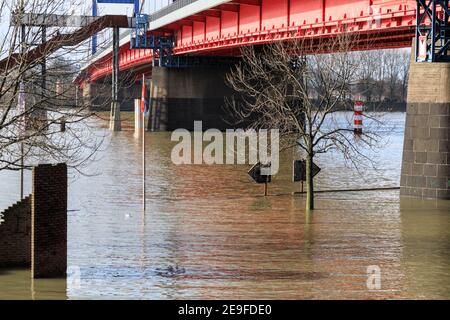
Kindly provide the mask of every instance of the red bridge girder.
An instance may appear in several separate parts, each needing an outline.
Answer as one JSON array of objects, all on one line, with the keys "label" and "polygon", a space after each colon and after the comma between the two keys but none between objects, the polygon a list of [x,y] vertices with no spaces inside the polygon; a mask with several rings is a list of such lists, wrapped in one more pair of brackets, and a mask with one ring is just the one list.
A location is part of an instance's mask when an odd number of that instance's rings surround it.
[{"label": "red bridge girder", "polygon": [[[173,33],[176,37],[175,55],[191,54],[202,55],[239,55],[239,48],[243,46],[268,43],[274,41],[284,41],[292,39],[313,39],[334,36],[346,31],[361,34],[360,41],[355,41],[353,49],[358,50],[409,47],[415,34],[416,0],[235,0],[165,26],[163,30],[155,30],[158,32]],[[131,50],[127,44],[120,49],[120,69],[124,70],[151,63],[152,55],[151,50]],[[94,81],[111,73],[111,57],[110,54],[87,68],[87,81]]]}]

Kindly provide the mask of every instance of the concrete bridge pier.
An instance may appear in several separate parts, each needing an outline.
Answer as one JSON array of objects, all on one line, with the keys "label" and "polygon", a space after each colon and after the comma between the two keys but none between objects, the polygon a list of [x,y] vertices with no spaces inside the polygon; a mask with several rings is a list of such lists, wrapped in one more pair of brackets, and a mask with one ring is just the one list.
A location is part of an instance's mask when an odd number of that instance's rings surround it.
[{"label": "concrete bridge pier", "polygon": [[[106,81],[101,83],[88,83],[83,87],[82,98],[82,105],[87,106],[94,111],[111,111],[111,83]],[[141,83],[135,83],[131,84],[122,82],[120,88],[119,86],[118,101],[120,104],[121,111],[134,111],[134,99],[141,99]]]},{"label": "concrete bridge pier", "polygon": [[104,83],[97,83],[91,82],[93,83],[87,83],[83,85],[82,92],[82,97],[79,105],[87,107],[93,111],[104,111],[109,110],[110,104],[106,102],[110,102],[110,91],[109,93],[110,84]]},{"label": "concrete bridge pier", "polygon": [[450,146],[449,142],[450,136],[450,63],[418,63],[411,61],[408,90],[403,159],[401,175],[401,195],[428,198],[450,199]]},{"label": "concrete bridge pier", "polygon": [[110,125],[109,126],[111,131],[121,131],[121,112],[120,103],[117,101],[113,101],[111,104],[110,123]]},{"label": "concrete bridge pier", "polygon": [[112,88],[111,86],[112,94],[111,110],[110,121],[110,131],[121,131],[120,103],[119,102],[119,74],[120,70],[119,65],[119,41],[120,43],[119,34],[119,28],[114,26],[113,31],[113,43],[112,66]]},{"label": "concrete bridge pier", "polygon": [[154,67],[152,73],[153,86],[152,95],[152,103],[151,118],[149,122],[149,129],[155,131],[163,131],[167,130],[171,131],[180,128],[190,130],[194,130],[194,121],[203,121],[203,129],[214,128],[223,130],[231,127],[227,122],[227,116],[224,110],[225,101],[225,97],[230,97],[234,92],[226,85],[225,76],[230,69],[232,64],[218,64],[198,67],[176,68]]}]

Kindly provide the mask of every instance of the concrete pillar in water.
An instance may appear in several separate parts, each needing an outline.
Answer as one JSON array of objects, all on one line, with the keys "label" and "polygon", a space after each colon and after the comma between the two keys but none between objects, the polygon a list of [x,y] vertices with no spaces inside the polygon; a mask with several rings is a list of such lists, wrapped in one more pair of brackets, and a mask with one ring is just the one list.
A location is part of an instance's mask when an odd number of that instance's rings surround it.
[{"label": "concrete pillar in water", "polygon": [[32,278],[42,278],[65,277],[67,268],[67,168],[66,164],[58,164],[56,165],[40,165],[34,168],[32,174],[32,197],[31,201],[32,205],[31,220],[31,270]]},{"label": "concrete pillar in water", "polygon": [[141,96],[142,87],[140,83],[137,83],[133,84],[127,84],[119,88],[119,99],[121,111],[130,111],[130,112],[134,111],[135,104],[135,100],[138,99],[140,102]]},{"label": "concrete pillar in water", "polygon": [[150,131],[164,131],[168,130],[168,119],[169,97],[169,92],[175,90],[170,82],[170,76],[173,72],[173,70],[168,68],[162,67],[153,67],[152,74],[152,83],[151,94],[151,111],[150,109],[151,118],[149,121]]},{"label": "concrete pillar in water", "polygon": [[121,119],[120,115],[121,111],[120,108],[120,104],[118,100],[119,90],[119,41],[120,43],[119,34],[119,28],[114,26],[113,31],[113,41],[112,76],[112,99],[111,106],[110,129],[112,131],[121,131]]},{"label": "concrete pillar in water", "polygon": [[[111,111],[111,97],[110,91],[111,85],[110,80],[99,83],[87,83],[85,84],[81,93],[79,92],[78,105],[82,104],[86,106],[89,106],[92,111]],[[140,84],[134,84],[132,85],[127,85],[119,88],[118,97],[118,101],[120,104],[121,111],[134,111],[134,99],[140,99],[141,93],[141,88]]]},{"label": "concrete pillar in water", "polygon": [[110,111],[110,93],[111,83],[87,83],[83,86],[82,95],[82,99],[80,104],[87,106],[94,111]]},{"label": "concrete pillar in water", "polygon": [[134,108],[135,126],[135,137],[137,137],[141,135],[143,126],[144,126],[143,119],[141,111],[141,100],[139,99],[135,99],[135,105],[134,103],[135,109]]},{"label": "concrete pillar in water", "polygon": [[120,103],[116,101],[113,101],[111,104],[110,124],[110,130],[113,131],[121,131],[121,114]]},{"label": "concrete pillar in water", "polygon": [[172,130],[182,128],[190,130],[194,130],[194,121],[203,121],[203,129],[215,128],[223,130],[230,127],[226,120],[227,116],[223,108],[225,104],[225,97],[230,96],[234,93],[231,88],[226,85],[225,76],[230,69],[230,65],[225,64],[207,65],[199,67],[174,68],[154,67],[152,73],[152,77],[154,86],[152,104],[155,109],[151,112],[153,120],[153,129],[157,131]]},{"label": "concrete pillar in water", "polygon": [[450,152],[449,148],[450,130],[450,63],[418,63],[411,61],[408,90],[403,158],[401,176],[401,195],[428,198],[450,199]]}]

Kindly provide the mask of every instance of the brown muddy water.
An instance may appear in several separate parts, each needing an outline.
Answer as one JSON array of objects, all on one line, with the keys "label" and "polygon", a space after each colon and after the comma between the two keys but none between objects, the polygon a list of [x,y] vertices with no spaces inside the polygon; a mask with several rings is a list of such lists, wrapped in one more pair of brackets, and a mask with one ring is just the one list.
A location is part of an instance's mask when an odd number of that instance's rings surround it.
[{"label": "brown muddy water", "polygon": [[[88,170],[93,176],[71,175],[69,192],[68,253],[69,280],[30,280],[30,270],[0,270],[0,299],[307,299],[384,299],[389,298],[412,299],[450,299],[450,202],[400,198],[398,190],[362,192],[324,193],[317,196],[317,210],[308,216],[304,209],[304,197],[290,193],[300,190],[300,185],[291,182],[292,154],[284,154],[281,170],[269,188],[270,197],[262,197],[263,187],[253,183],[246,173],[248,166],[174,166],[170,159],[172,145],[169,133],[147,133],[147,210],[144,215],[141,209],[141,140],[133,138],[133,132],[127,131],[111,135],[104,150]],[[380,171],[365,167],[360,174],[346,165],[338,154],[328,154],[316,160],[323,170],[317,178],[316,187],[321,190],[398,186],[402,154],[404,113],[392,113],[388,145],[378,153]],[[18,200],[19,185],[17,173],[0,172],[0,209]],[[369,289],[367,269],[375,265],[380,269],[381,289]],[[27,173],[27,190],[31,180]]]}]

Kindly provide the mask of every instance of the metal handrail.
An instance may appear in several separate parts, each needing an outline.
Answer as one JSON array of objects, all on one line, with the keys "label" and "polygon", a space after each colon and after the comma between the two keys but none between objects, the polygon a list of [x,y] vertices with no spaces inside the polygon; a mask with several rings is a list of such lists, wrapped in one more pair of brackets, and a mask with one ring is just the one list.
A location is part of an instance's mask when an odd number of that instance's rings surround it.
[{"label": "metal handrail", "polygon": [[154,21],[167,15],[175,11],[193,3],[199,0],[176,0],[169,5],[161,9],[150,15],[150,22]]},{"label": "metal handrail", "polygon": [[[111,49],[111,47],[112,39],[110,39],[103,45],[99,45],[99,46],[95,55],[91,55],[90,59],[94,59],[99,56],[102,55],[103,52],[112,50]],[[120,33],[119,42],[120,42],[125,38],[129,37],[131,32],[128,28]]]}]

